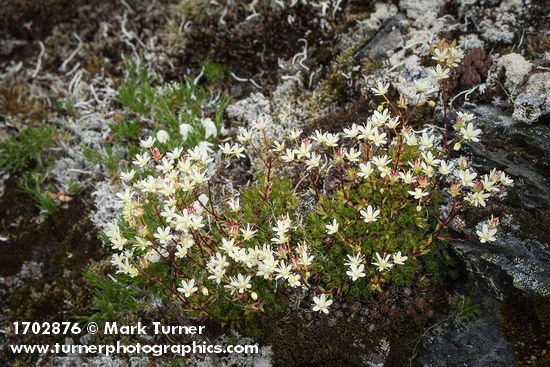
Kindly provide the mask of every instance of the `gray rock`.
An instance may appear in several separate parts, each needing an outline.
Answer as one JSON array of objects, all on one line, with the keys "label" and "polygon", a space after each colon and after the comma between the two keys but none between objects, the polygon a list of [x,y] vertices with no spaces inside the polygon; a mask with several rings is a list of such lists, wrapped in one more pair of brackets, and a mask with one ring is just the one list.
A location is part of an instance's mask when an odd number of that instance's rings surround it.
[{"label": "gray rock", "polygon": [[367,57],[373,60],[381,60],[385,58],[390,50],[392,50],[399,46],[403,43],[403,39],[402,34],[405,28],[404,22],[406,18],[400,13],[387,21],[383,26],[372,38],[368,39],[366,44],[355,54],[355,58],[359,60]]},{"label": "gray rock", "polygon": [[460,366],[477,367],[496,366],[500,367],[515,366],[511,345],[500,335],[499,326],[499,320],[494,308],[499,306],[493,301],[488,301],[482,308],[482,316],[465,324],[457,324],[450,319],[443,323],[433,328],[423,340],[422,346],[426,352],[416,360],[419,365],[433,367]]},{"label": "gray rock", "polygon": [[[467,149],[477,170],[483,172],[495,167],[508,173],[515,181],[505,201],[493,205],[501,214],[501,226],[495,242],[488,244],[469,242],[451,244],[451,249],[464,268],[465,278],[453,291],[468,294],[481,309],[481,317],[458,325],[450,318],[428,331],[421,341],[422,352],[415,361],[424,366],[515,366],[511,345],[500,332],[500,308],[509,296],[519,294],[532,298],[550,300],[550,229],[537,222],[537,212],[550,209],[550,161],[550,126],[529,126],[515,122],[512,116],[504,114],[497,108],[486,106],[473,106],[473,112],[477,115],[476,124],[484,133],[481,143],[467,145]],[[520,223],[520,217],[533,228],[525,229]],[[474,231],[466,229],[468,235]]]},{"label": "gray rock", "polygon": [[550,72],[532,74],[525,85],[520,91],[514,101],[514,111],[513,115],[515,119],[528,123],[532,123],[538,120],[541,116],[550,114]]}]

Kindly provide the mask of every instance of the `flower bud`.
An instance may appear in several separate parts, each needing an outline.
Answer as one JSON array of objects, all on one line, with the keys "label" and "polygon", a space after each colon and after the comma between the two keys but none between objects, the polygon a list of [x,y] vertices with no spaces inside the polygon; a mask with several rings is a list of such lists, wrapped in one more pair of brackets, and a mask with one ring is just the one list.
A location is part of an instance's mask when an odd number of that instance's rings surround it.
[{"label": "flower bud", "polygon": [[162,144],[164,144],[169,141],[170,137],[167,131],[163,130],[159,130],[157,133],[157,140]]}]

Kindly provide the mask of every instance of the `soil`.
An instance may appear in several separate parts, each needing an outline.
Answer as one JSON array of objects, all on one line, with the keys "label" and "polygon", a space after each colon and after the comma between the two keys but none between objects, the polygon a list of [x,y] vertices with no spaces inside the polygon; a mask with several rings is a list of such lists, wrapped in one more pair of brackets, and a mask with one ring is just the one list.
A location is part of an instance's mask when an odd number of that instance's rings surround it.
[{"label": "soil", "polygon": [[[297,14],[292,24],[288,24],[289,13],[284,11],[276,11],[254,17],[247,21],[238,22],[234,26],[227,29],[221,29],[216,25],[192,31],[190,35],[188,48],[195,51],[191,53],[186,53],[182,61],[182,66],[196,68],[206,59],[226,66],[232,72],[240,78],[246,79],[251,78],[257,83],[268,90],[275,86],[279,76],[278,59],[289,59],[302,50],[303,44],[299,40],[305,37],[309,45],[326,43],[328,47],[334,34],[321,31],[318,24],[313,23],[316,18],[313,12],[300,5],[294,10]],[[244,88],[249,91],[253,91],[257,89],[251,84]],[[310,57],[319,58],[314,49]],[[285,29],[284,38],[281,33],[281,29]]]}]

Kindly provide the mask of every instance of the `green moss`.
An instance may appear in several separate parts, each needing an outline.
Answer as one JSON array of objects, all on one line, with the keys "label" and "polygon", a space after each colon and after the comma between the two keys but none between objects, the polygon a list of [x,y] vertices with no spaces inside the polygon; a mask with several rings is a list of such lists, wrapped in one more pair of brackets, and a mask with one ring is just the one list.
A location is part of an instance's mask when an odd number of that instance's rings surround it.
[{"label": "green moss", "polygon": [[322,110],[334,102],[342,103],[348,99],[355,89],[349,87],[348,80],[342,73],[351,76],[351,80],[357,80],[360,73],[360,69],[353,71],[356,62],[353,56],[357,51],[357,47],[350,47],[339,54],[332,63],[325,77],[314,90],[310,107],[310,112],[314,117],[317,112]]},{"label": "green moss", "polygon": [[28,168],[32,165],[37,166],[41,166],[48,162],[47,150],[55,145],[56,127],[48,124],[44,124],[36,127],[29,127],[23,130],[15,137],[0,142],[0,171],[9,171],[13,172],[22,170]]}]

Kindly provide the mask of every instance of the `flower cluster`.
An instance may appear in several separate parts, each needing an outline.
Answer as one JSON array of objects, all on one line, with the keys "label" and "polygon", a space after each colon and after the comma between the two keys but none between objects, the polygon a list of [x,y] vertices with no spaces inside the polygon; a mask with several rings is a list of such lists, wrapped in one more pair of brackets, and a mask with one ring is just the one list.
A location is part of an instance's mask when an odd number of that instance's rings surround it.
[{"label": "flower cluster", "polygon": [[[177,299],[199,314],[211,314],[217,305],[227,300],[247,309],[262,309],[266,302],[274,302],[273,293],[291,294],[299,289],[306,290],[313,298],[313,310],[327,314],[331,304],[330,293],[344,289],[379,289],[387,281],[404,282],[421,268],[420,255],[427,254],[436,243],[446,239],[445,230],[457,215],[468,206],[484,207],[487,200],[513,182],[504,173],[495,169],[484,175],[477,174],[465,156],[455,156],[465,141],[477,142],[481,131],[475,127],[472,114],[459,113],[454,124],[454,135],[445,129],[444,136],[429,130],[415,131],[410,123],[417,108],[439,90],[444,94],[444,79],[449,77],[463,54],[455,48],[442,44],[433,51],[438,64],[433,71],[436,83],[418,88],[418,98],[412,102],[402,96],[396,104],[388,98],[389,84],[379,83],[372,91],[383,99],[378,108],[360,124],[352,124],[337,132],[317,131],[306,137],[301,130],[290,131],[284,139],[275,139],[267,134],[264,119],[259,119],[255,126],[240,131],[237,143],[219,144],[216,155],[209,147],[199,146],[189,150],[179,146],[165,152],[155,145],[154,137],[142,141],[143,152],[135,157],[133,169],[120,175],[126,186],[119,196],[124,205],[121,223],[111,225],[107,235],[115,253],[111,261],[118,271],[131,277],[140,276],[162,286],[163,294]],[[246,152],[252,153],[263,166],[257,182],[236,192],[223,176],[223,170],[244,157]],[[494,241],[499,219],[492,218],[476,231],[482,243]],[[157,141],[166,138],[163,134],[157,135]],[[449,118],[445,110],[445,127]]]}]

